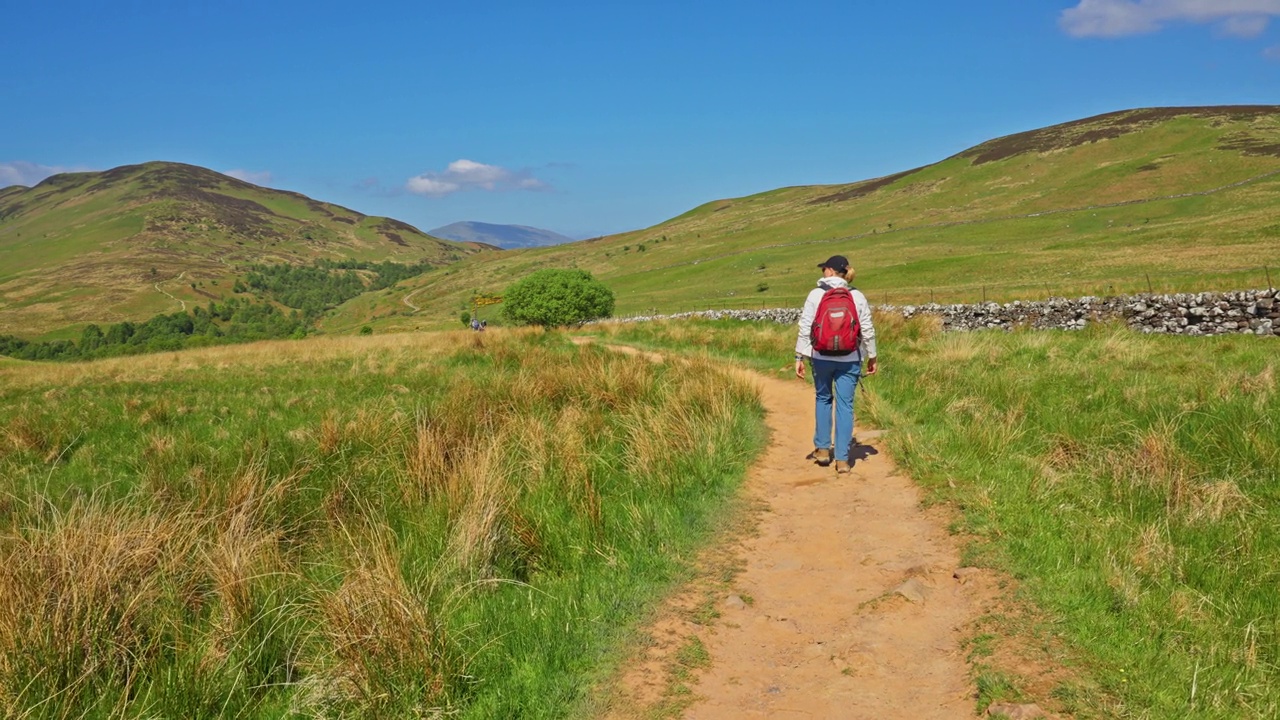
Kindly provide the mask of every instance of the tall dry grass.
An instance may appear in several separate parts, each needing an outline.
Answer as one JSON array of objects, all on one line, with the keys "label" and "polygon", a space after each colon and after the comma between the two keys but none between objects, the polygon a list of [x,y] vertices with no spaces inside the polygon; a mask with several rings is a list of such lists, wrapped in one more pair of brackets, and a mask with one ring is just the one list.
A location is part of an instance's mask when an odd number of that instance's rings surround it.
[{"label": "tall dry grass", "polygon": [[707,361],[664,367],[537,332],[493,332],[432,337],[366,338],[228,347],[83,365],[31,366],[5,390],[15,399],[0,412],[0,581],[0,711],[7,715],[216,717],[223,716],[507,716],[533,706],[562,713],[585,681],[584,658],[598,657],[628,618],[674,574],[738,478],[759,436],[759,403],[752,388]]}]

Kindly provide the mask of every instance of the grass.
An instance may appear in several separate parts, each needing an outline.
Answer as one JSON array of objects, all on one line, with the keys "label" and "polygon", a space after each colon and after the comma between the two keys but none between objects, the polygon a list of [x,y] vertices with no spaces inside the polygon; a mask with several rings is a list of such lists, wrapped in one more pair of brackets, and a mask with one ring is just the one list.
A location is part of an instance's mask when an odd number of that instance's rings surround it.
[{"label": "grass", "polygon": [[[1280,557],[1280,496],[1280,399],[1275,342],[1252,337],[1182,338],[1135,334],[1121,327],[1095,326],[1083,332],[941,333],[926,320],[906,322],[886,318],[876,325],[881,334],[881,373],[863,383],[858,415],[892,431],[887,439],[895,460],[925,487],[929,503],[944,503],[956,512],[955,530],[970,541],[965,559],[1003,570],[1015,579],[1019,595],[1042,613],[1043,633],[1062,642],[1087,694],[1065,684],[1056,695],[1070,696],[1081,717],[1213,718],[1270,717],[1280,714],[1280,607],[1275,590]],[[616,340],[750,363],[765,370],[788,365],[793,327],[689,321],[608,326],[597,331]],[[1001,670],[983,669],[990,695],[1009,695]]]},{"label": "grass", "polygon": [[555,333],[494,332],[281,341],[81,364],[0,363],[0,712],[6,716],[109,717],[562,717],[583,702],[597,667],[618,649],[627,627],[683,572],[762,442],[761,410],[752,389],[703,362],[657,365],[594,348],[576,348]]}]

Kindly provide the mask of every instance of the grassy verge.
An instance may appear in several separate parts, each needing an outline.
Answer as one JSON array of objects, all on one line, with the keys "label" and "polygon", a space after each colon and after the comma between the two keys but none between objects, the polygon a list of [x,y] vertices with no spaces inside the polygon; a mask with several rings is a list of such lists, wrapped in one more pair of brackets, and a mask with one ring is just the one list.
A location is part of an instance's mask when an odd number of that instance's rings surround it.
[{"label": "grassy verge", "polygon": [[561,717],[580,701],[600,659],[614,650],[626,626],[683,571],[762,441],[759,403],[751,390],[700,361],[665,367],[594,348],[575,348],[557,335],[494,332],[268,343],[82,364],[0,363],[0,714],[63,717],[439,717]]},{"label": "grassy verge", "polygon": [[[1055,693],[1063,708],[1083,716],[1183,718],[1271,717],[1280,715],[1280,607],[1275,591],[1280,549],[1280,403],[1275,342],[1249,337],[1185,338],[1141,335],[1105,325],[1080,333],[1043,332],[940,334],[923,322],[883,323],[882,374],[866,383],[858,411],[887,428],[893,457],[924,485],[932,502],[946,502],[958,512],[956,530],[972,538],[968,560],[1003,569],[1018,579],[1020,592],[1044,612],[1046,633],[1064,641],[1083,661],[1076,684],[1060,686]],[[775,367],[787,358],[794,329],[760,324],[732,330],[720,340],[714,323],[687,322],[613,326],[600,332],[653,345],[700,350],[726,358],[747,357],[757,367]],[[987,700],[1000,699],[998,689],[987,688]]]}]

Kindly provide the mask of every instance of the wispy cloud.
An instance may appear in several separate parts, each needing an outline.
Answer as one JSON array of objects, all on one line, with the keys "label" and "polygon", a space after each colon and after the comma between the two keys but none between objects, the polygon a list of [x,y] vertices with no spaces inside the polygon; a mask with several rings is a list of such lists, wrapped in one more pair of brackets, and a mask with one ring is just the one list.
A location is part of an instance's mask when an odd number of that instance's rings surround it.
[{"label": "wispy cloud", "polygon": [[1254,38],[1259,36],[1268,28],[1269,18],[1262,15],[1232,16],[1218,25],[1218,34],[1227,37]]},{"label": "wispy cloud", "polygon": [[1157,32],[1170,23],[1187,22],[1201,24],[1216,24],[1219,35],[1238,37],[1257,37],[1266,29],[1271,18],[1280,14],[1280,0],[1079,0],[1079,4],[1062,12],[1058,24],[1068,34],[1075,37],[1119,37]]},{"label": "wispy cloud", "polygon": [[23,161],[0,163],[0,187],[15,185],[33,186],[46,178],[59,173],[84,171],[89,168],[82,167],[50,166]]},{"label": "wispy cloud", "polygon": [[272,179],[272,173],[269,171],[252,171],[241,169],[224,170],[223,174],[249,183],[261,186],[268,186]]},{"label": "wispy cloud", "polygon": [[529,169],[514,170],[464,159],[460,159],[450,163],[445,170],[426,172],[408,179],[404,187],[408,192],[431,197],[442,197],[453,193],[470,190],[501,191],[523,190],[534,191],[550,190],[550,185],[534,176]]},{"label": "wispy cloud", "polygon": [[1265,49],[1262,54],[1265,58],[1276,61],[1280,61],[1280,46],[1273,46]]}]

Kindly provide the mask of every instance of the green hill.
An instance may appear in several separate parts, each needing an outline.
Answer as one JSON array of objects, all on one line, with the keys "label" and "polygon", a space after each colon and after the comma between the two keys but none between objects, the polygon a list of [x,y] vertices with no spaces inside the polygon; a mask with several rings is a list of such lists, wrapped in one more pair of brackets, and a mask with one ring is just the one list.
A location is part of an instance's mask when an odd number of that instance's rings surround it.
[{"label": "green hill", "polygon": [[0,332],[29,335],[91,322],[104,323],[140,319],[229,295],[235,278],[251,263],[306,263],[322,258],[450,264],[481,249],[478,244],[453,242],[432,237],[407,224],[387,218],[373,217],[294,193],[259,187],[203,168],[175,163],[154,162],[104,171],[55,175],[31,188],[15,186],[0,189]]},{"label": "green hill", "polygon": [[713,201],[651,228],[564,246],[478,256],[407,282],[383,298],[354,301],[326,325],[337,332],[374,319],[386,327],[427,327],[456,323],[459,309],[477,289],[491,294],[535,268],[575,266],[595,273],[618,293],[618,313],[679,310],[694,307],[794,304],[813,283],[816,262],[836,252],[850,256],[859,272],[858,285],[880,302],[1032,297],[1141,290],[1172,290],[1262,285],[1265,263],[1280,256],[1280,227],[1274,216],[1280,193],[1280,106],[1161,108],[1117,112],[993,140],[926,167],[847,185],[790,187],[741,198]]}]

